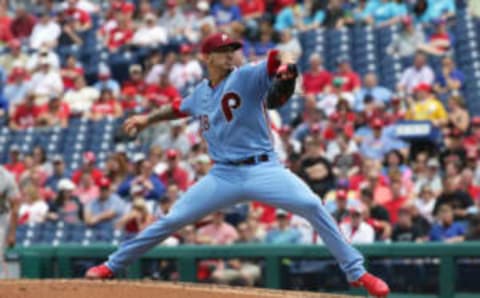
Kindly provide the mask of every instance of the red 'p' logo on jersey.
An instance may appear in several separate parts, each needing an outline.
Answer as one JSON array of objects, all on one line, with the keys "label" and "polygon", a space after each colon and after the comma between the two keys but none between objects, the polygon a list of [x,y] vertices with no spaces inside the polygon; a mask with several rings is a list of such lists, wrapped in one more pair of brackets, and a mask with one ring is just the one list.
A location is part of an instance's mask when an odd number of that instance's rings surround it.
[{"label": "red 'p' logo on jersey", "polygon": [[233,92],[229,92],[224,95],[221,101],[222,109],[226,119],[229,123],[233,118],[233,110],[239,108],[241,104],[241,99],[239,95]]}]

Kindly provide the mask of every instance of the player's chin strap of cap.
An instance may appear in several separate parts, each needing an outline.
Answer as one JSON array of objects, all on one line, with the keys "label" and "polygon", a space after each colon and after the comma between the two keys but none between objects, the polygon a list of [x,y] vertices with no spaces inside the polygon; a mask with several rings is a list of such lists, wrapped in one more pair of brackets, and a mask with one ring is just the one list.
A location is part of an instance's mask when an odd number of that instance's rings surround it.
[{"label": "player's chin strap of cap", "polygon": [[[298,71],[295,64],[288,64],[282,65],[280,60],[278,56],[280,51],[274,50],[269,53],[267,59],[267,69],[269,77],[275,76],[270,87],[267,92],[266,97],[267,108],[272,109],[277,108],[281,106],[287,102],[289,98],[293,95],[295,89],[295,85],[296,79],[298,75]],[[291,78],[287,79],[283,79],[282,76],[284,74],[290,74]]]}]

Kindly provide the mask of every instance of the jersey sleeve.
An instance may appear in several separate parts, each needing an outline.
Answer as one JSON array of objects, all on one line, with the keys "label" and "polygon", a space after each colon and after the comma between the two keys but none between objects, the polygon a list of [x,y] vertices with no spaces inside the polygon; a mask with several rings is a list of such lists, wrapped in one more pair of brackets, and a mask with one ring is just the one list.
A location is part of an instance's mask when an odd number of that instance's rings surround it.
[{"label": "jersey sleeve", "polygon": [[279,51],[275,50],[271,50],[268,55],[266,59],[258,63],[251,63],[246,65],[241,68],[242,76],[246,82],[251,82],[256,89],[256,93],[262,98],[265,93],[271,85],[272,79],[280,65]]}]

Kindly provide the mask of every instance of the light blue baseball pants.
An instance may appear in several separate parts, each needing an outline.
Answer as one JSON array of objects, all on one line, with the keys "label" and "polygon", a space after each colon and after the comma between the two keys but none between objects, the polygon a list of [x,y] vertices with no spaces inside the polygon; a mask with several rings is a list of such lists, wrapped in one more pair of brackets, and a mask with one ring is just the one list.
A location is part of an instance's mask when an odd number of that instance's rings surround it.
[{"label": "light blue baseball pants", "polygon": [[222,209],[249,199],[260,201],[297,214],[307,219],[319,234],[327,247],[336,259],[349,281],[354,281],[366,272],[364,268],[362,255],[348,243],[339,230],[337,224],[323,206],[319,197],[299,178],[281,164],[274,156],[272,160],[254,165],[235,166],[218,164],[214,165],[209,174],[192,186],[174,205],[166,216],[152,224],[134,238],[123,243],[118,250],[110,256],[106,264],[113,272],[118,272],[176,231],[188,224],[192,223],[217,210]]}]

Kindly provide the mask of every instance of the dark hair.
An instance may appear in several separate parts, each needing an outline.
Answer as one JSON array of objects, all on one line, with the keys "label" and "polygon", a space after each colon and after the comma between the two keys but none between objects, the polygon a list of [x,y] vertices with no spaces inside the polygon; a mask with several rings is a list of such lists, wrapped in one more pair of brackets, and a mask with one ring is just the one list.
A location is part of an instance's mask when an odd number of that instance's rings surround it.
[{"label": "dark hair", "polygon": [[405,163],[405,159],[404,157],[399,150],[395,149],[390,151],[384,156],[383,165],[384,167],[388,167],[389,166],[388,162],[388,158],[390,155],[391,154],[395,154],[399,160],[399,165],[401,165]]}]

